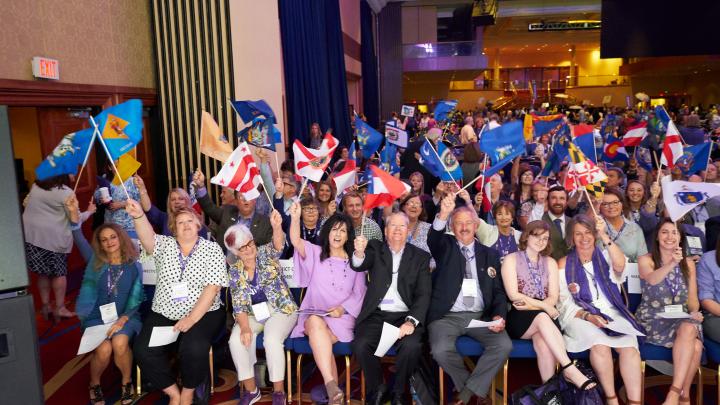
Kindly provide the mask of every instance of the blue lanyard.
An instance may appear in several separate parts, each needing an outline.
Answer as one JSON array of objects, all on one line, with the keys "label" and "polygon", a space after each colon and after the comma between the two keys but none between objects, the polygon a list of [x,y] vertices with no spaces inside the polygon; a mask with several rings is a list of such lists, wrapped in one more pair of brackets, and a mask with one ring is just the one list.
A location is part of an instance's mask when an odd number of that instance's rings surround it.
[{"label": "blue lanyard", "polygon": [[[681,279],[682,275],[678,273],[679,266],[675,266],[672,271],[672,273],[670,273],[665,277],[664,281],[666,285],[670,291],[671,295],[671,300],[674,302],[681,287]],[[675,277],[675,280],[672,284],[669,280],[669,275],[674,273]]]},{"label": "blue lanyard", "polygon": [[176,241],[178,248],[178,258],[180,265],[180,282],[182,282],[184,274],[186,267],[190,260],[192,256],[195,252],[200,242],[200,238],[198,238],[195,243],[192,249],[189,253],[187,257],[183,256],[182,251],[180,244]]}]

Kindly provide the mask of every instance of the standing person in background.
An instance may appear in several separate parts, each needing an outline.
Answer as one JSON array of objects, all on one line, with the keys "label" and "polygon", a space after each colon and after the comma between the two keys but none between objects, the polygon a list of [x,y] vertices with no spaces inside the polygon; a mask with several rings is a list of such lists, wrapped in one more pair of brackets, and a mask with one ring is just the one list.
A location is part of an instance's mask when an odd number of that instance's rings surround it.
[{"label": "standing person in background", "polygon": [[310,144],[309,147],[315,149],[321,148],[320,147],[323,139],[323,135],[319,123],[315,122],[311,124],[309,139]]},{"label": "standing person in background", "polygon": [[[65,206],[65,202],[73,193],[69,186],[71,180],[67,174],[42,180],[36,180],[27,196],[23,219],[25,243],[25,251],[29,270],[38,275],[38,285],[42,305],[41,310],[42,316],[47,320],[52,313],[56,321],[66,318],[74,317],[76,315],[65,307],[67,261],[73,245],[72,235],[70,230],[68,213]],[[55,297],[55,305],[50,308],[50,293],[51,287]]]},{"label": "standing person in background", "polygon": [[133,238],[137,238],[134,227],[133,219],[124,211],[128,197],[138,202],[141,197],[140,190],[136,184],[135,175],[130,175],[124,180],[122,185],[117,181],[109,182],[103,177],[97,176],[98,187],[107,187],[110,195],[110,199],[104,200],[99,189],[95,191],[94,197],[94,201],[98,202],[105,205],[105,223],[114,223],[120,225]]}]

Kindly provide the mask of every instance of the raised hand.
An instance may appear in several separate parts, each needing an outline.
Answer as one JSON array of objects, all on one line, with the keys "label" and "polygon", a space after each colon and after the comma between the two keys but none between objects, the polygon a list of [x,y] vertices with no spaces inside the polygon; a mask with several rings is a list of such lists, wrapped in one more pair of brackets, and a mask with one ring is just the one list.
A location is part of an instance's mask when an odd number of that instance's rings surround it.
[{"label": "raised hand", "polygon": [[194,172],[193,177],[193,184],[194,184],[199,188],[204,188],[205,186],[205,176],[202,171],[199,168]]},{"label": "raised hand", "polygon": [[301,215],[301,208],[299,202],[293,202],[289,210],[289,214],[292,219],[300,219]]},{"label": "raised hand", "polygon": [[282,223],[282,217],[278,210],[274,209],[273,209],[270,215],[270,222],[272,227],[274,231],[280,229],[281,229]]},{"label": "raised hand", "polygon": [[135,219],[138,219],[144,215],[144,212],[142,208],[138,202],[132,199],[127,199],[125,209],[128,214]]},{"label": "raised hand", "polygon": [[354,250],[358,257],[364,257],[366,247],[367,247],[368,242],[367,238],[361,235],[357,237],[356,237],[354,241]]},{"label": "raised hand", "polygon": [[455,195],[449,194],[444,197],[441,202],[440,209],[439,218],[446,221],[450,214],[455,208]]}]

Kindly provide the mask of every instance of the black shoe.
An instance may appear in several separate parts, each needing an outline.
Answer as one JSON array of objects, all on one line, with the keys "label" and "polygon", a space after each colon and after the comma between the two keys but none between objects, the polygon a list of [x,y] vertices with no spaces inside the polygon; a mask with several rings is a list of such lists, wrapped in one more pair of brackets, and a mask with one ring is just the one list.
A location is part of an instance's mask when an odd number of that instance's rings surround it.
[{"label": "black shoe", "polygon": [[388,400],[388,393],[384,385],[380,385],[370,396],[368,399],[368,404],[373,405],[381,405],[385,404]]},{"label": "black shoe", "polygon": [[398,392],[393,392],[391,400],[391,404],[394,405],[409,405],[410,403],[405,398],[405,397],[404,393]]}]

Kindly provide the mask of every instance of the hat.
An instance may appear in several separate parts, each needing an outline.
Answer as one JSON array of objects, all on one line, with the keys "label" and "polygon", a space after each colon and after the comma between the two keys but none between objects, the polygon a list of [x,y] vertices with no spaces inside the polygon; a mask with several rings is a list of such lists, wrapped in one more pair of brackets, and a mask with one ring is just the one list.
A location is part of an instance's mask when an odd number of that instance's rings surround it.
[{"label": "hat", "polygon": [[111,184],[120,185],[121,181],[120,178],[124,182],[135,174],[142,164],[133,158],[130,153],[126,153],[118,159],[116,166],[118,172],[120,176],[116,174]]}]

